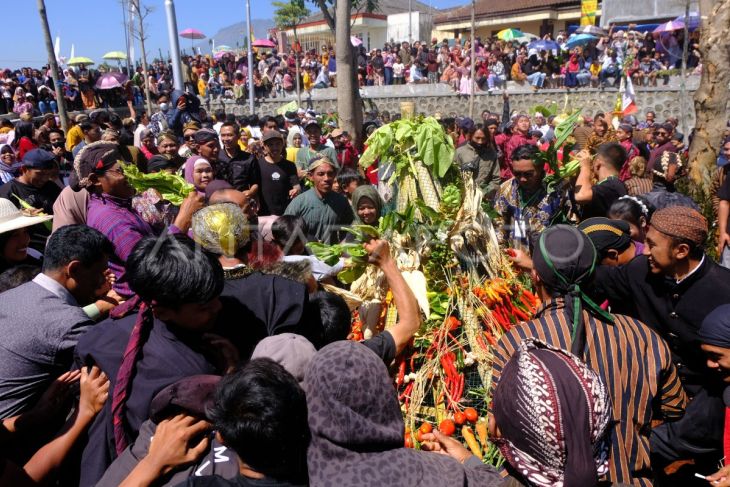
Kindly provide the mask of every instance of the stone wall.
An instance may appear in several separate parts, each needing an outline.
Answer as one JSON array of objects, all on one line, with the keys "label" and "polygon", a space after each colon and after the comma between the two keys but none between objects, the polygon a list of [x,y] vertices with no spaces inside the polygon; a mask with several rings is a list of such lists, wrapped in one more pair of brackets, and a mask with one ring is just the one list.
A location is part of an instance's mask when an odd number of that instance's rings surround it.
[{"label": "stone wall", "polygon": [[[563,90],[544,90],[534,93],[529,90],[510,90],[510,107],[512,111],[528,111],[536,105],[547,105],[554,101],[562,108],[566,101],[569,108],[582,107],[584,115],[591,116],[600,111],[605,112],[612,111],[619,95],[618,90],[609,88],[605,90],[591,89],[583,89],[567,93]],[[414,102],[416,112],[431,115],[439,113],[445,116],[464,115],[468,113],[469,105],[469,97],[441,90],[437,93],[396,93],[381,89],[381,93],[367,93],[364,102],[366,109],[386,110],[392,113],[400,113],[402,102]],[[660,121],[669,117],[681,118],[680,91],[678,87],[673,83],[666,87],[650,88],[637,88],[635,100],[641,117],[648,111],[654,111]],[[475,119],[484,110],[501,113],[503,100],[501,94],[488,94],[483,92],[475,95]],[[320,93],[316,98],[307,100],[303,98],[302,105],[323,113],[329,108],[336,109],[336,98],[332,89],[325,91],[333,93]],[[284,99],[270,99],[256,105],[256,111],[259,115],[272,114],[283,105],[290,102],[291,98]],[[233,113],[238,116],[248,114],[248,105],[238,105],[231,102],[215,103],[209,105],[211,111],[223,107],[227,113]],[[694,123],[694,106],[692,98],[697,82],[688,83],[687,96],[687,121],[690,128]]]}]

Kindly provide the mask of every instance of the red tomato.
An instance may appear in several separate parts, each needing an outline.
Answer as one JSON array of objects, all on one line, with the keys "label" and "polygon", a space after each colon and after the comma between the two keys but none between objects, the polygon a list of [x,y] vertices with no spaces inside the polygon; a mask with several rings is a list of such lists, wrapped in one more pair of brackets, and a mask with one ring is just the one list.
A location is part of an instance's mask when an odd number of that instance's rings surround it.
[{"label": "red tomato", "polygon": [[433,429],[432,425],[429,423],[424,423],[420,426],[419,431],[422,433],[427,434],[425,433],[430,433]]},{"label": "red tomato", "polygon": [[405,447],[408,448],[413,448],[414,446],[413,440],[410,434],[405,437]]},{"label": "red tomato", "polygon": [[443,434],[447,436],[451,436],[455,433],[456,429],[455,425],[453,420],[449,419],[445,419],[440,423],[439,427],[439,431]]},{"label": "red tomato", "polygon": [[460,426],[464,424],[466,421],[466,416],[464,413],[460,412],[456,412],[454,415],[454,420],[455,424]]},{"label": "red tomato", "polygon": [[478,418],[478,414],[476,410],[471,407],[467,407],[464,411],[465,416],[468,421],[472,423],[476,422]]}]

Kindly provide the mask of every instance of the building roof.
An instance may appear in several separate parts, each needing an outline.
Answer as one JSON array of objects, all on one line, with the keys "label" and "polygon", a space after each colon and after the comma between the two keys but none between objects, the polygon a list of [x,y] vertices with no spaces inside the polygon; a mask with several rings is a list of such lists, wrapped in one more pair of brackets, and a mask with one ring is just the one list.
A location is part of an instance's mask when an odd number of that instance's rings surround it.
[{"label": "building roof", "polygon": [[[581,0],[477,0],[475,8],[475,18],[476,20],[520,12],[535,10],[543,10],[547,8],[574,6],[580,7]],[[471,4],[467,4],[459,7],[439,12],[434,18],[434,24],[442,24],[468,20],[471,18]]]},{"label": "building roof", "polygon": [[[371,14],[385,16],[395,14],[408,12],[408,2],[403,0],[378,0],[378,9]],[[413,12],[429,13],[436,16],[440,11],[416,0],[412,0],[411,7]],[[325,21],[322,13],[319,9],[315,9],[316,13],[303,20],[301,24],[307,24],[321,22]],[[365,13],[365,10],[358,12],[353,9],[352,14],[353,16],[359,13]]]}]

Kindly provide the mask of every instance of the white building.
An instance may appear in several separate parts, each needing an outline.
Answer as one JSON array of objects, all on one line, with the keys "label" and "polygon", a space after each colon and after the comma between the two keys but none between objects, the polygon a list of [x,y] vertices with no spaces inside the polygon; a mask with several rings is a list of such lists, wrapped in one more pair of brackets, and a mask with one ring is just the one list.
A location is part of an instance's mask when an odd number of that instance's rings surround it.
[{"label": "white building", "polygon": [[[408,0],[379,0],[378,5],[378,10],[373,12],[354,12],[351,17],[352,30],[351,35],[362,40],[363,46],[367,51],[378,48],[382,48],[386,42],[407,40],[408,18]],[[321,53],[321,46],[333,46],[335,41],[334,35],[320,11],[304,20],[297,28],[297,35],[303,51],[314,49]],[[439,11],[416,0],[411,0],[412,24],[412,30],[413,40],[430,40],[432,21],[432,15]],[[293,33],[290,29],[285,31],[287,44],[293,43]]]}]

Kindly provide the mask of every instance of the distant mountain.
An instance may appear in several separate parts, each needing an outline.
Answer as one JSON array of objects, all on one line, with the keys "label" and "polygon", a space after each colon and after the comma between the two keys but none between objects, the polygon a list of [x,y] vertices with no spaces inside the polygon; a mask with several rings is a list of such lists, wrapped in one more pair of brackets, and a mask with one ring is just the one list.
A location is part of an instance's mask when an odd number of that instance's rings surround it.
[{"label": "distant mountain", "polygon": [[[237,45],[243,47],[246,34],[246,22],[242,21],[223,28],[212,36],[195,44],[195,47],[201,49],[202,53],[210,53],[210,47],[209,39],[215,39],[215,46],[226,45],[236,49]],[[254,38],[260,39],[268,37],[268,30],[275,27],[275,22],[271,19],[252,19],[251,22],[254,32]],[[189,49],[189,44],[185,45],[184,41],[180,43],[182,49]]]}]

